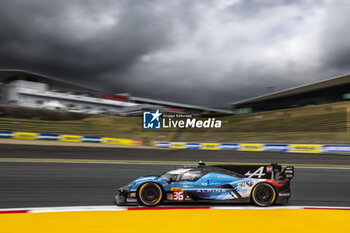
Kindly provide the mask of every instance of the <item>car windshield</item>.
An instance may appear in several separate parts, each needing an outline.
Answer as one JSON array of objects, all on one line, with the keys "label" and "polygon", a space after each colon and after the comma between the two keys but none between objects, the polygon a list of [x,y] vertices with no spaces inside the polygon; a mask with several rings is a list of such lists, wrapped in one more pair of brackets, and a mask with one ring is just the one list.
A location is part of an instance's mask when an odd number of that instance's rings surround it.
[{"label": "car windshield", "polygon": [[180,182],[181,181],[195,181],[202,177],[202,172],[199,170],[191,170],[186,172],[181,176]]},{"label": "car windshield", "polygon": [[158,179],[165,180],[170,180],[168,179],[176,180],[183,174],[189,170],[191,169],[186,169],[182,168],[180,169],[172,170],[165,173],[161,175]]}]

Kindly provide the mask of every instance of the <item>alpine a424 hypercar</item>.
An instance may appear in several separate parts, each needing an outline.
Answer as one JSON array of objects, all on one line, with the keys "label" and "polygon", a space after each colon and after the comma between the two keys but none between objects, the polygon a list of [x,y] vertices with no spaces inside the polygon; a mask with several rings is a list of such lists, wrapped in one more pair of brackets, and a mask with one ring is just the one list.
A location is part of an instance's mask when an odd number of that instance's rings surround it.
[{"label": "alpine a424 hypercar", "polygon": [[275,204],[286,204],[291,196],[290,181],[294,175],[294,167],[290,166],[284,167],[276,164],[256,166],[257,165],[207,165],[200,161],[198,165],[190,166],[185,166],[182,168],[169,171],[159,176],[147,176],[138,178],[127,185],[120,188],[116,197],[116,203],[119,205],[137,205],[154,206],[161,203],[177,202],[178,203],[204,203],[208,202],[215,203],[220,203],[224,202],[229,203],[251,203],[263,207]]}]

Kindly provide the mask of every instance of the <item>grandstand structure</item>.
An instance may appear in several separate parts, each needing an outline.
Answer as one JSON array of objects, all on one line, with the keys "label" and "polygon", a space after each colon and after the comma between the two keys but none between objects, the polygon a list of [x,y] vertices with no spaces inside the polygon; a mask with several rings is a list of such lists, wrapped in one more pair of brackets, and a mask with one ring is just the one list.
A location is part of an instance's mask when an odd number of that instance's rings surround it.
[{"label": "grandstand structure", "polygon": [[345,101],[350,100],[350,74],[340,76],[336,77],[288,89],[268,94],[248,99],[238,101],[230,104],[235,114],[244,114],[268,111],[283,109],[313,105],[317,105]]},{"label": "grandstand structure", "polygon": [[127,94],[107,94],[102,90],[97,89],[74,83],[65,81],[48,76],[24,70],[2,69],[0,72],[0,102],[2,106],[11,106],[31,108],[73,112],[91,114],[103,114],[128,116],[139,115],[146,110],[155,110],[159,109],[163,112],[188,113],[198,115],[205,113],[233,113],[228,110],[216,109],[199,106],[166,101],[149,99],[140,97],[134,97]]}]

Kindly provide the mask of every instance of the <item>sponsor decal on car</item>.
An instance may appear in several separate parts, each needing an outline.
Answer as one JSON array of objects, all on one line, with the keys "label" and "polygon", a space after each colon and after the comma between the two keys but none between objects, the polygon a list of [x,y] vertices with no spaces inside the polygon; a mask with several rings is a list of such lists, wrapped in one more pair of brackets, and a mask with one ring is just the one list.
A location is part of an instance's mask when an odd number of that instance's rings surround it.
[{"label": "sponsor decal on car", "polygon": [[184,192],[180,191],[178,192],[173,192],[173,200],[178,201],[183,201],[184,199]]},{"label": "sponsor decal on car", "polygon": [[247,181],[245,182],[241,182],[237,184],[237,187],[249,187],[253,186],[254,182],[252,181]]},{"label": "sponsor decal on car", "polygon": [[200,189],[195,192],[200,193],[204,193],[219,192],[225,192],[228,190],[222,189]]},{"label": "sponsor decal on car", "polygon": [[250,197],[251,189],[242,189],[244,190],[240,190],[239,193],[241,196],[242,197]]},{"label": "sponsor decal on car", "polygon": [[264,166],[262,166],[257,169],[257,170],[252,173],[251,173],[250,169],[245,175],[246,176],[249,178],[251,178],[255,177],[260,178],[266,174],[265,172],[264,174]]},{"label": "sponsor decal on car", "polygon": [[279,193],[279,196],[290,196],[292,194],[288,193]]},{"label": "sponsor decal on car", "polygon": [[181,188],[180,188],[175,187],[171,188],[171,193],[168,193],[167,196],[167,200],[182,201],[184,200],[184,190]]},{"label": "sponsor decal on car", "polygon": [[175,191],[179,192],[181,192],[185,191],[181,188],[178,188],[175,187],[171,188],[172,193],[173,192],[177,192]]},{"label": "sponsor decal on car", "polygon": [[271,166],[267,166],[266,168],[266,172],[271,173],[273,171],[273,167]]},{"label": "sponsor decal on car", "polygon": [[167,196],[167,200],[173,200],[173,193],[168,193]]}]

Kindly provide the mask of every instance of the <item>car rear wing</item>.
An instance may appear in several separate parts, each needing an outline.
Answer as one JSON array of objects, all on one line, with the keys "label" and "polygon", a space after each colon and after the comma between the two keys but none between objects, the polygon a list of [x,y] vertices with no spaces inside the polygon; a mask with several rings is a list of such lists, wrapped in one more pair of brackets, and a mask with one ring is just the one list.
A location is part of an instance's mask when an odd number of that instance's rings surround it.
[{"label": "car rear wing", "polygon": [[215,167],[216,167],[234,172],[239,174],[247,178],[264,179],[276,179],[276,177],[281,180],[291,179],[294,175],[294,167],[285,167],[282,172],[282,166],[277,164],[271,164],[269,165],[210,165],[208,166]]},{"label": "car rear wing", "polygon": [[294,167],[292,166],[287,166],[287,168],[286,166],[280,174],[279,172],[279,175],[278,179],[281,180],[291,180],[294,176]]}]

